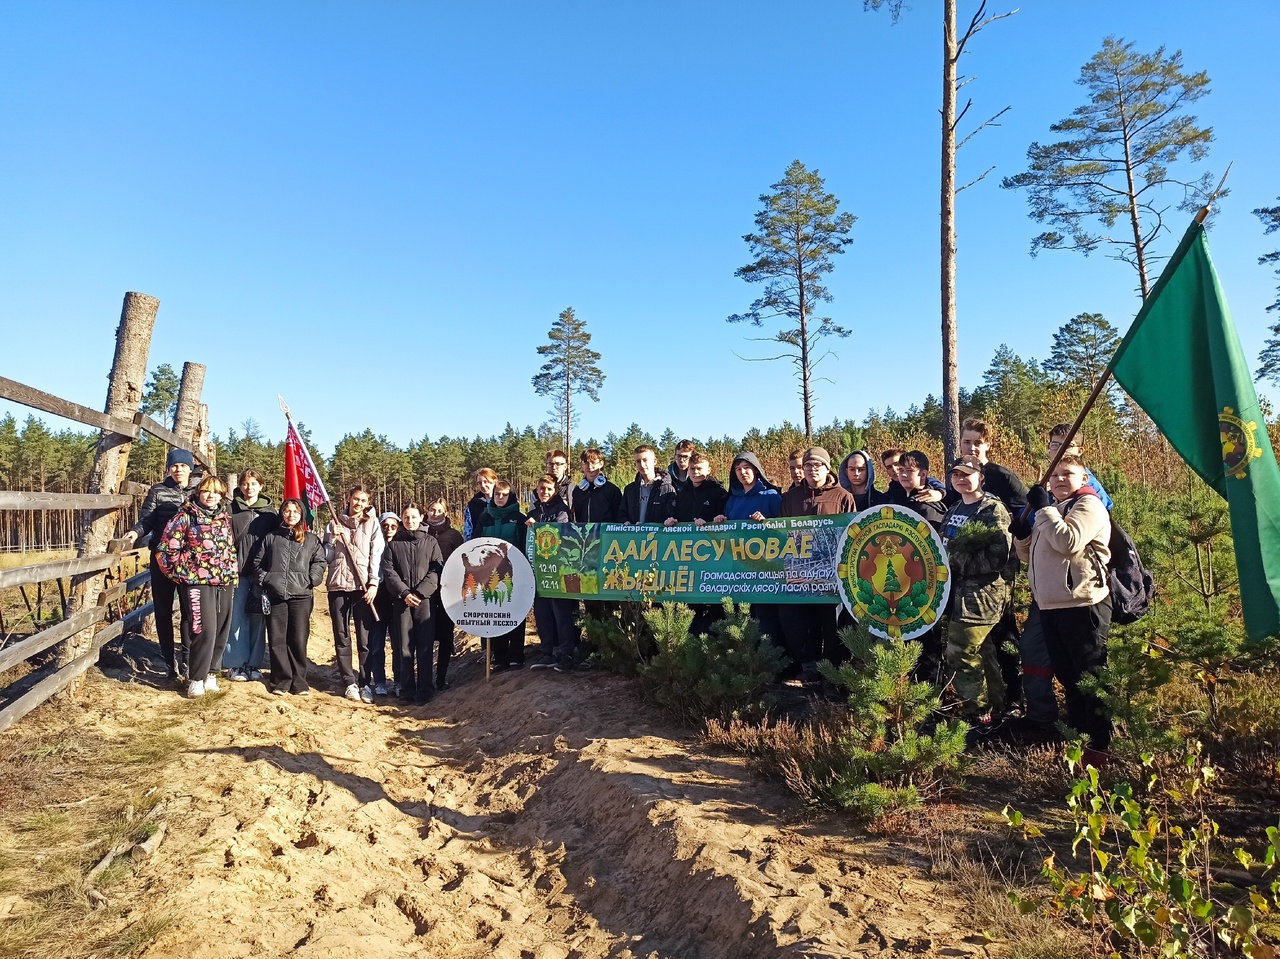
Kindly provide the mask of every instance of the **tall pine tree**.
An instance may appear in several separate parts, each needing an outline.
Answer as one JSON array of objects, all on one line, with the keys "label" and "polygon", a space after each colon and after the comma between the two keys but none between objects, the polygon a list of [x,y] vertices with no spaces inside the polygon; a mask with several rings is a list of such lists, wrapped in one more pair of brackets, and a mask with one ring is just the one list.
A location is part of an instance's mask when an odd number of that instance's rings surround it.
[{"label": "tall pine tree", "polygon": [[555,404],[552,413],[563,439],[565,452],[571,451],[571,435],[573,419],[572,398],[574,394],[585,394],[597,403],[605,377],[598,365],[601,358],[600,354],[590,348],[591,334],[586,330],[585,322],[577,318],[571,306],[562,311],[548,333],[549,343],[537,348],[537,353],[548,360],[531,380],[537,395],[552,397]]},{"label": "tall pine tree", "polygon": [[856,218],[848,212],[837,214],[838,199],[825,191],[823,178],[796,159],[787,169],[784,179],[770,186],[773,192],[758,197],[764,206],[755,216],[756,233],[744,235],[754,259],[734,273],[748,282],[766,282],[765,290],[746,313],[727,317],[729,323],[748,321],[760,327],[769,319],[781,319],[784,328],[768,339],[786,347],[779,355],[760,359],[792,359],[800,380],[806,438],[813,439],[813,368],[821,358],[813,356],[817,340],[830,335],[845,337],[851,332],[829,318],[814,315],[818,304],[833,299],[821,278],[835,267],[831,260],[853,241],[848,235]]}]

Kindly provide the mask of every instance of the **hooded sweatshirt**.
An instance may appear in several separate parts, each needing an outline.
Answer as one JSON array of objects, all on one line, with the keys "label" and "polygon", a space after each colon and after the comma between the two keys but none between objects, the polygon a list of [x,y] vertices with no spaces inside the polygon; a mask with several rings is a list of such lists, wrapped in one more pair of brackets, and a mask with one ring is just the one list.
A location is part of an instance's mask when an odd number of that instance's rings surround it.
[{"label": "hooded sweatshirt", "polygon": [[853,494],[841,487],[834,474],[829,473],[825,484],[817,489],[811,488],[807,482],[789,490],[782,496],[782,516],[833,515],[855,512],[855,503]]},{"label": "hooded sweatshirt", "polygon": [[251,505],[244,501],[242,492],[237,488],[233,493],[229,511],[239,562],[241,577],[247,576],[252,553],[257,544],[279,524],[279,515],[274,511],[272,500],[268,497],[260,494]]},{"label": "hooded sweatshirt", "polygon": [[[842,460],[836,473],[839,484],[854,497],[857,512],[889,502],[888,495],[875,489],[874,485],[876,476],[874,466],[874,462],[869,452],[864,449],[859,449],[850,453]],[[855,455],[860,455],[864,458],[867,469],[867,487],[865,493],[854,493],[846,471],[848,462]]]},{"label": "hooded sweatshirt", "polygon": [[[781,515],[781,495],[778,488],[767,479],[756,455],[752,452],[740,452],[734,459],[730,470],[729,493],[724,510],[725,518],[733,520],[749,519],[754,512],[760,512],[766,518],[775,518]],[[751,488],[744,490],[736,472],[737,463],[745,461],[754,469],[757,478]]]}]

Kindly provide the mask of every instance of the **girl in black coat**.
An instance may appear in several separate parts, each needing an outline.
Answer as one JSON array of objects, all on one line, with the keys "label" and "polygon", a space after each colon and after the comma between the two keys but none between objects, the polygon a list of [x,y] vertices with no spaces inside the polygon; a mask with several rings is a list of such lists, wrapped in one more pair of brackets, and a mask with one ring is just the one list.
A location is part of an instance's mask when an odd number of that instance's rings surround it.
[{"label": "girl in black coat", "polygon": [[[559,672],[567,672],[573,670],[579,634],[577,601],[563,598],[554,598],[537,595],[534,602],[534,617],[539,640],[538,654],[530,669],[537,670],[553,669]],[[540,479],[535,490],[535,501],[531,504],[526,523],[531,528],[538,523],[566,523],[570,522],[568,507],[557,492],[555,477],[549,474]]]},{"label": "girl in black coat", "polygon": [[280,508],[281,524],[263,539],[254,550],[250,565],[268,621],[268,634],[271,664],[271,692],[281,696],[287,691],[301,696],[309,692],[307,681],[307,644],[314,601],[314,588],[323,582],[328,567],[320,540],[308,530],[303,520],[305,508],[299,499],[287,499]]}]

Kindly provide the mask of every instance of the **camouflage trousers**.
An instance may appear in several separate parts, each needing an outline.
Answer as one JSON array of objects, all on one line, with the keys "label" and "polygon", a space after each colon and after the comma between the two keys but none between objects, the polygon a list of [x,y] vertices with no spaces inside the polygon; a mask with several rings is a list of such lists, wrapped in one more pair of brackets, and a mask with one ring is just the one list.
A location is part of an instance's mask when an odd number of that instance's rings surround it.
[{"label": "camouflage trousers", "polygon": [[951,620],[947,629],[946,661],[948,668],[953,674],[953,686],[963,705],[963,716],[970,721],[989,711],[995,715],[1004,710],[1006,703],[1006,686],[1002,676],[995,639],[991,635],[995,624],[971,625]]}]

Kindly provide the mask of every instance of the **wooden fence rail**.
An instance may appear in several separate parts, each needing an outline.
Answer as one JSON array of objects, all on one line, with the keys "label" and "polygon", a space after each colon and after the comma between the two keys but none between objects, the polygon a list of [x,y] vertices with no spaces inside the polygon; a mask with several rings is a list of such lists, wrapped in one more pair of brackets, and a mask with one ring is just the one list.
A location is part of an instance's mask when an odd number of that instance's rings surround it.
[{"label": "wooden fence rail", "polygon": [[0,510],[12,511],[35,510],[112,510],[133,505],[134,496],[118,494],[61,493],[13,491],[0,491]]},{"label": "wooden fence rail", "polygon": [[[125,540],[112,539],[120,511],[132,507],[148,487],[122,479],[131,441],[145,434],[188,452],[211,473],[213,460],[193,433],[208,421],[206,411],[198,402],[205,369],[201,364],[185,363],[180,387],[181,413],[171,430],[138,410],[158,301],[144,294],[126,293],[121,314],[105,412],[98,411],[0,376],[0,397],[102,430],[87,493],[0,491],[0,511],[79,511],[81,532],[77,557],[0,570],[0,590],[56,581],[64,619],[4,646],[7,637],[0,633],[0,675],[58,647],[56,659],[44,655],[32,671],[0,688],[0,732],[53,696],[73,686],[97,661],[100,648],[128,632],[137,632],[155,611],[153,601],[127,611],[127,597],[149,585],[150,573],[146,570],[128,573],[129,562],[140,563],[145,550],[124,550]],[[69,602],[62,582],[68,576],[72,585]]]}]

